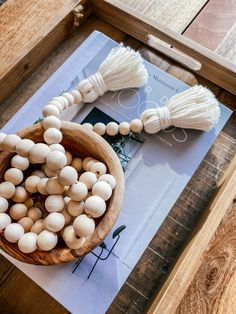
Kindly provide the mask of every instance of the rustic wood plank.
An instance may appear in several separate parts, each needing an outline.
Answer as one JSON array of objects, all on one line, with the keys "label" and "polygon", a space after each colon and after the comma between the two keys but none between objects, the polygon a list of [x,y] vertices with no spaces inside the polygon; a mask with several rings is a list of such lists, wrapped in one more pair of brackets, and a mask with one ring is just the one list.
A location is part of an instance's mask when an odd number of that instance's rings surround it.
[{"label": "rustic wood plank", "polygon": [[184,33],[187,37],[191,38],[195,41],[208,48],[214,51],[217,47],[222,41],[226,35],[230,30],[234,24],[236,20],[236,0],[223,0],[225,1],[217,0],[210,0],[199,14],[190,25]]},{"label": "rustic wood plank", "polygon": [[2,283],[5,278],[10,272],[13,268],[14,267],[6,258],[1,255],[0,256],[0,284]]},{"label": "rustic wood plank", "polygon": [[[236,63],[236,21],[235,23],[219,45],[216,50],[216,53],[224,57],[234,63]],[[235,3],[235,10],[234,8],[235,15],[234,20],[236,20],[236,0]]]}]

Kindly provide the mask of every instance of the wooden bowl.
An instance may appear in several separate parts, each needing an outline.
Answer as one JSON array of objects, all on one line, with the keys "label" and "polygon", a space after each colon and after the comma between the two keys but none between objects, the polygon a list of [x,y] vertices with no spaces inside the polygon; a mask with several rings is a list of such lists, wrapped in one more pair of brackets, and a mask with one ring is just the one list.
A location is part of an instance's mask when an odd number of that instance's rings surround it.
[{"label": "wooden bowl", "polygon": [[[72,261],[90,252],[103,241],[110,231],[114,224],[117,218],[123,202],[124,186],[124,180],[123,171],[119,160],[116,154],[109,144],[100,136],[78,124],[70,122],[62,122],[62,127],[63,139],[62,143],[66,149],[70,151],[73,155],[81,157],[92,156],[103,162],[107,165],[108,172],[115,177],[117,184],[114,190],[105,213],[97,223],[95,231],[91,237],[87,238],[83,246],[77,250],[72,250],[65,246],[63,241],[52,250],[47,252],[38,250],[32,253],[28,254],[23,253],[18,250],[17,244],[9,243],[4,237],[3,232],[0,232],[0,248],[10,255],[19,260],[26,263],[44,265],[54,265]],[[31,139],[35,142],[43,142],[43,135],[44,129],[40,123],[22,130],[17,134],[21,137]],[[6,170],[10,165],[10,159],[13,154],[5,152],[0,152],[0,181],[3,181],[3,177]]]}]

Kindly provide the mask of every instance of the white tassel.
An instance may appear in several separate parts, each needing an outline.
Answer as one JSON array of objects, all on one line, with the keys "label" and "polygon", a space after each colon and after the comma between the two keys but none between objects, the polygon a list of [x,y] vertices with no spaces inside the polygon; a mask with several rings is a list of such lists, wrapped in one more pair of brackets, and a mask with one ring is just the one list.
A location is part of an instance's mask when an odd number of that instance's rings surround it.
[{"label": "white tassel", "polygon": [[165,106],[154,109],[149,109],[143,112],[141,116],[145,131],[151,134],[156,133],[171,126],[207,131],[214,127],[218,121],[220,116],[220,110],[218,102],[213,93],[206,88],[200,85],[197,85],[181,93],[173,95]]},{"label": "white tassel", "polygon": [[92,75],[88,78],[81,81],[78,86],[78,90],[82,93],[84,103],[85,102],[91,102],[95,101],[98,97],[103,95],[107,90],[113,91],[120,90],[126,88],[130,88],[141,87],[147,82],[148,76],[147,70],[143,64],[143,60],[140,54],[129,48],[121,46],[113,48],[107,57],[102,63],[99,68],[98,72]]}]

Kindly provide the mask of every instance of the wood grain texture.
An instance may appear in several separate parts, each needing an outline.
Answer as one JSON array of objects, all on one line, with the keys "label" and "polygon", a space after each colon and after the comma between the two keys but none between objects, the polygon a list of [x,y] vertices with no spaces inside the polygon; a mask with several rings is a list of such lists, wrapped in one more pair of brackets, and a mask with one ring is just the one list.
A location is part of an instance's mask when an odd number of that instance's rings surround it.
[{"label": "wood grain texture", "polygon": [[[226,35],[222,41],[216,49],[216,53],[224,57],[232,62],[236,64],[236,21],[235,23]],[[235,11],[234,9],[235,15],[235,21],[236,19],[236,0],[235,3]]]}]

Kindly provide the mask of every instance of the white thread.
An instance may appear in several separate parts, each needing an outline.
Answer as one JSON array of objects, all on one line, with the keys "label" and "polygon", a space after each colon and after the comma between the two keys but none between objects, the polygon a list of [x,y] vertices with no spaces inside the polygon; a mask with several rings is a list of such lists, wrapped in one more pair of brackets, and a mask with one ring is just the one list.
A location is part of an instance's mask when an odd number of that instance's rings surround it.
[{"label": "white thread", "polygon": [[161,128],[161,130],[164,130],[171,126],[172,124],[170,113],[168,107],[164,106],[165,107],[158,107],[156,110],[156,111],[159,116]]},{"label": "white thread", "polygon": [[97,94],[97,95],[102,96],[108,89],[106,85],[100,72],[96,72],[95,74],[91,75],[88,79],[92,85],[94,89]]}]

